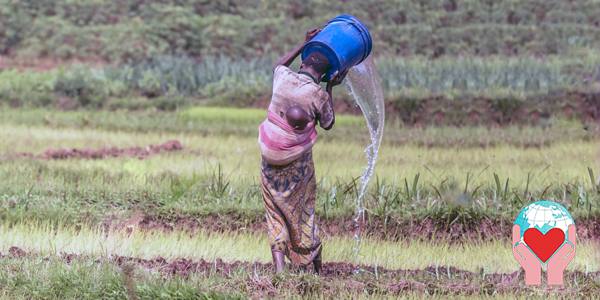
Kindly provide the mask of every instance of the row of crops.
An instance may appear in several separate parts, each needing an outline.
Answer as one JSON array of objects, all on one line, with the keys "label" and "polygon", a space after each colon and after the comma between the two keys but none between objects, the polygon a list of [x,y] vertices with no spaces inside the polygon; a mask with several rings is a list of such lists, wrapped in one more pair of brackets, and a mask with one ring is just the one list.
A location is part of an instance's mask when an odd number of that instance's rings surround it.
[{"label": "row of crops", "polygon": [[543,0],[516,1],[402,0],[370,1],[351,0],[345,1],[301,1],[252,0],[204,1],[194,0],[168,1],[121,0],[117,1],[20,1],[0,0],[0,54],[24,57],[50,57],[62,59],[96,59],[119,62],[137,60],[164,54],[198,57],[219,55],[250,58],[271,53],[280,53],[303,38],[303,31],[322,24],[338,13],[351,13],[364,20],[369,26],[374,37],[377,55],[425,55],[433,57],[445,55],[487,55],[558,54],[573,55],[573,49],[600,47],[600,2],[592,0],[577,1]]}]

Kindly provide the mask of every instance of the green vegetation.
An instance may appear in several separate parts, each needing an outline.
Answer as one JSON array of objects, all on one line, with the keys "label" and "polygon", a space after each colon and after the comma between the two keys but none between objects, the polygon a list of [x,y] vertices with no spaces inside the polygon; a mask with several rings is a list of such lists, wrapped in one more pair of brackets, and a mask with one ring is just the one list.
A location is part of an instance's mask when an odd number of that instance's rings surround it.
[{"label": "green vegetation", "polygon": [[[133,264],[118,265],[107,259],[74,258],[68,265],[59,258],[42,259],[37,257],[5,258],[0,261],[0,298],[5,299],[131,299],[135,297],[142,299],[232,299],[265,298],[320,299],[340,298],[351,299],[383,298],[416,299],[422,298],[424,294],[433,299],[457,298],[462,299],[547,299],[548,291],[540,288],[528,288],[512,282],[509,287],[494,286],[499,280],[492,276],[462,272],[457,274],[455,269],[440,268],[438,272],[421,271],[405,274],[365,272],[357,275],[332,275],[325,279],[306,273],[290,273],[272,277],[270,271],[262,266],[236,265],[228,270],[213,268],[202,269],[185,277],[164,275]],[[584,297],[594,297],[599,294],[597,278],[592,274],[568,273],[566,281],[567,291],[561,291],[561,296]]]},{"label": "green vegetation", "polygon": [[148,2],[136,0],[102,1],[57,1],[47,2],[2,0],[0,6],[0,53],[25,57],[48,57],[62,59],[81,59],[125,62],[167,54],[184,55],[199,57],[219,55],[250,58],[272,52],[281,53],[302,38],[303,31],[324,23],[338,13],[351,13],[364,20],[369,25],[378,54],[437,56],[441,55],[540,54],[566,54],[577,48],[598,48],[600,39],[600,4],[593,0],[576,1],[544,0],[512,1],[444,0],[403,0],[371,1],[352,0],[339,2],[317,0],[304,2],[268,0],[206,2],[197,0]]},{"label": "green vegetation", "polygon": [[[255,128],[264,117],[263,110],[223,108],[189,108],[178,112],[140,111],[136,112],[80,111],[75,112],[7,109],[0,112],[0,240],[0,253],[7,255],[0,259],[0,296],[11,299],[77,298],[104,298],[123,299],[135,293],[140,299],[172,299],[250,297],[318,298],[345,295],[349,298],[402,295],[408,297],[462,295],[480,297],[496,293],[508,298],[540,296],[544,292],[520,287],[517,280],[508,290],[497,273],[517,270],[506,239],[488,241],[462,240],[458,243],[407,239],[391,240],[365,236],[359,257],[352,255],[353,240],[347,236],[323,236],[325,262],[354,262],[380,268],[422,269],[405,276],[374,272],[325,278],[295,272],[272,278],[269,266],[251,267],[254,262],[269,262],[266,236],[255,231],[210,231],[212,223],[201,224],[202,229],[165,231],[158,229],[142,229],[138,222],[126,223],[138,214],[158,218],[170,224],[182,216],[193,220],[211,216],[237,228],[249,226],[264,218],[257,173],[259,161]],[[473,224],[482,219],[512,219],[521,206],[541,196],[565,203],[577,219],[598,215],[600,209],[594,171],[598,144],[594,127],[584,130],[577,121],[555,120],[549,127],[461,128],[412,128],[390,121],[367,201],[368,214],[390,226],[396,222],[432,220],[440,224]],[[319,182],[317,213],[321,221],[349,219],[354,209],[357,181],[365,162],[362,151],[369,138],[360,116],[341,116],[334,131],[320,133],[320,140],[314,151]],[[47,148],[75,148],[130,147],[160,143],[175,138],[185,146],[182,151],[152,156],[144,160],[129,158],[46,160],[24,156],[19,153],[42,154]],[[577,295],[598,293],[596,246],[584,238],[578,244],[578,254],[567,275],[568,292]],[[219,261],[245,261],[224,272],[192,269],[188,275],[163,274],[163,267],[117,265],[115,254],[152,259],[158,257],[185,264],[205,258],[211,267]],[[14,258],[14,245],[30,254]]]},{"label": "green vegetation", "polygon": [[[188,281],[177,278],[162,278],[158,275],[139,269],[135,270],[135,279],[128,279],[122,269],[107,261],[96,262],[89,259],[78,260],[67,265],[58,258],[52,257],[47,260],[39,258],[27,258],[15,259],[3,258],[0,262],[0,298],[5,299],[129,299],[133,296],[142,299],[242,299],[241,295],[235,291],[219,293],[215,292],[203,292],[198,290],[198,286],[208,289],[216,280],[210,277],[203,280],[193,279]],[[129,283],[134,280],[134,287]],[[16,268],[20,272],[13,272]],[[221,283],[225,278],[220,278]]]},{"label": "green vegetation", "polygon": [[[530,114],[539,112],[558,115],[565,106],[571,106],[580,117],[593,110],[596,104],[590,103],[582,104],[578,94],[564,94],[569,91],[581,92],[585,96],[597,90],[593,78],[600,76],[600,58],[591,52],[574,58],[552,57],[542,61],[534,57],[470,59],[445,58],[432,61],[421,58],[400,58],[382,57],[377,63],[389,109],[388,115],[410,123],[410,115],[418,114],[429,119],[440,112],[460,121],[475,113],[484,117],[496,113],[522,121]],[[63,109],[79,108],[116,110],[120,109],[139,110],[154,108],[161,110],[172,110],[194,104],[236,106],[264,105],[270,94],[271,64],[267,59],[237,60],[226,58],[207,58],[197,63],[189,58],[161,56],[136,64],[96,68],[80,65],[41,72],[9,70],[0,72],[0,106],[53,107]],[[346,91],[340,88],[336,93],[336,106],[353,105]]]},{"label": "green vegetation", "polygon": [[[43,127],[48,130],[84,129],[126,133],[144,133],[159,132],[165,134],[187,134],[248,137],[257,135],[257,127],[264,119],[266,114],[263,109],[247,109],[208,107],[195,107],[175,113],[167,112],[145,111],[126,112],[88,111],[66,112],[61,111],[10,109],[0,110],[0,118],[3,124],[17,126]],[[547,127],[527,126],[487,127],[428,127],[422,128],[406,127],[397,122],[387,121],[385,127],[385,142],[394,145],[412,145],[430,148],[435,147],[485,148],[502,145],[520,148],[536,148],[562,143],[592,141],[597,136],[598,130],[594,124],[583,124],[577,121],[552,120]],[[319,139],[329,141],[350,138],[358,143],[368,142],[368,133],[362,116],[336,115],[336,130],[322,133]]]},{"label": "green vegetation", "polygon": [[242,102],[247,95],[247,101],[253,101],[268,92],[270,73],[268,65],[263,61],[233,62],[227,58],[207,60],[198,65],[189,59],[165,57],[134,66],[109,67],[97,69],[81,65],[63,69],[56,69],[44,72],[8,70],[0,73],[0,104],[33,107],[53,106],[64,109],[72,109],[81,107],[94,108],[138,110],[153,107],[163,110],[171,110],[194,101],[198,103],[214,102],[231,105],[234,98],[237,105],[248,105]]},{"label": "green vegetation", "polygon": [[[354,0],[337,3],[314,1],[298,4],[293,1],[228,1],[221,3],[208,3],[201,1],[164,1],[148,4],[132,0],[84,2],[58,1],[42,4],[30,1],[0,1],[0,56],[5,62],[0,64],[0,106],[34,107],[142,110],[146,109],[173,110],[191,105],[264,106],[270,94],[271,68],[274,58],[302,39],[303,30],[323,23],[337,13],[346,12],[354,14],[368,23],[373,34],[376,60],[383,84],[390,118],[399,119],[408,124],[448,124],[452,125],[526,123],[541,124],[549,115],[594,119],[596,114],[600,59],[596,53],[600,36],[598,12],[600,4],[591,0],[573,2],[532,0],[526,1],[424,1],[392,0],[374,3]],[[346,91],[336,91],[337,107],[353,106]],[[38,68],[36,62],[46,67]]]},{"label": "green vegetation", "polygon": [[[65,220],[69,222],[98,224],[110,216],[125,216],[138,209],[149,215],[167,219],[233,213],[248,221],[261,219],[263,210],[257,172],[260,160],[256,138],[256,127],[262,118],[259,110],[213,108],[207,111],[193,109],[178,113],[144,113],[140,114],[75,112],[7,111],[0,127],[0,152],[5,157],[0,166],[0,173],[4,179],[0,184],[4,220]],[[430,217],[443,223],[452,221],[458,213],[458,221],[467,223],[486,217],[511,219],[525,203],[541,197],[563,202],[577,217],[596,216],[600,210],[596,182],[597,140],[592,132],[582,130],[578,123],[558,122],[551,128],[431,128],[427,129],[407,128],[392,124],[387,128],[376,171],[367,199],[369,214],[391,222]],[[318,212],[321,218],[349,217],[353,213],[357,182],[365,163],[363,151],[369,137],[359,117],[343,117],[333,132],[321,132],[320,141],[314,153],[319,181]],[[96,160],[41,160],[18,156],[23,152],[40,154],[49,148],[74,148],[129,147],[157,144],[175,138],[184,144],[184,150],[140,160],[125,157]]]},{"label": "green vegetation", "polygon": [[[600,68],[600,1],[526,0],[349,0],[343,1],[239,0],[211,1],[197,0],[0,1],[0,299],[187,299],[423,297],[446,299],[452,297],[548,298],[548,289],[525,287],[510,249],[508,231],[517,212],[532,200],[547,199],[563,203],[581,225],[576,258],[565,275],[565,289],[557,290],[558,298],[592,298],[600,296],[600,265],[595,222],[600,218],[599,152]],[[325,273],[317,276],[296,270],[272,277],[267,237],[260,232],[264,213],[259,177],[260,157],[257,142],[257,127],[263,119],[270,95],[273,60],[304,38],[304,33],[341,13],[354,14],[368,25],[374,39],[373,55],[382,81],[386,104],[386,128],[375,173],[365,199],[367,217],[361,250],[355,257],[349,225],[355,210],[358,180],[366,163],[363,150],[370,138],[357,108],[343,87],[335,90],[336,125],[334,131],[320,131],[314,154],[318,182],[316,210],[324,244]],[[184,149],[143,157],[117,156],[98,159],[47,159],[44,152],[64,148],[89,149],[144,147],[179,140]],[[355,274],[353,264],[362,264],[363,271]]]}]

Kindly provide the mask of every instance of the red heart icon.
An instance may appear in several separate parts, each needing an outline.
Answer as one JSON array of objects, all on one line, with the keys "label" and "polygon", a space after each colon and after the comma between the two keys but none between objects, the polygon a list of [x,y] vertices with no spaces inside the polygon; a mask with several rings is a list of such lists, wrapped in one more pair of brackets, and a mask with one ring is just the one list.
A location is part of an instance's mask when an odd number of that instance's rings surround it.
[{"label": "red heart icon", "polygon": [[541,233],[537,228],[531,228],[526,230],[523,237],[525,242],[529,247],[537,256],[542,262],[546,262],[552,255],[563,243],[565,239],[565,235],[563,231],[558,228],[554,228],[548,231],[545,235]]}]

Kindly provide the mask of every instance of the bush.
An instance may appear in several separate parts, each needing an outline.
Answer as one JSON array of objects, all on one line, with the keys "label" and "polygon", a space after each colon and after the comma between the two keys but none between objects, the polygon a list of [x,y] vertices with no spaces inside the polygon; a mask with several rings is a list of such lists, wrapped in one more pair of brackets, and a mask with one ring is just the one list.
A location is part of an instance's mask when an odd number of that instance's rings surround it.
[{"label": "bush", "polygon": [[93,107],[97,108],[102,106],[103,101],[109,96],[104,80],[100,72],[96,72],[92,69],[82,67],[78,67],[68,71],[59,72],[54,85],[54,91],[57,95],[67,97],[76,101],[79,106],[88,107]]},{"label": "bush", "polygon": [[147,98],[143,97],[134,97],[130,98],[126,97],[126,98],[109,98],[104,107],[107,109],[112,111],[117,110],[146,110],[154,107],[154,103]]},{"label": "bush", "polygon": [[19,72],[14,70],[0,72],[0,103],[6,104],[12,106],[44,107],[50,105],[54,99],[52,92],[54,87],[56,72],[39,73],[35,72]]}]

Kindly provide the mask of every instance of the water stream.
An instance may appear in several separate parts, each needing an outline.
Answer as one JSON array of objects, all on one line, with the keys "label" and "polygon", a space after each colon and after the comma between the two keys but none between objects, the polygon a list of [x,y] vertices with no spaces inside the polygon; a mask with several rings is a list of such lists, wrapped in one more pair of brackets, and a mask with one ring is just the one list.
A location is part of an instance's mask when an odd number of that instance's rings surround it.
[{"label": "water stream", "polygon": [[373,174],[383,133],[385,116],[383,91],[381,85],[379,76],[377,72],[371,56],[368,56],[362,63],[351,68],[346,76],[345,83],[350,93],[361,110],[365,118],[370,135],[371,143],[365,148],[365,152],[367,159],[367,165],[360,179],[360,185],[356,202],[356,207],[354,219],[354,237],[355,243],[353,249],[354,256],[358,259],[361,243],[361,233],[364,220],[364,206],[363,202],[369,181]]}]

